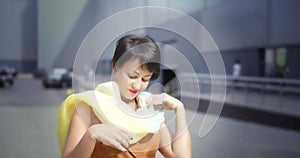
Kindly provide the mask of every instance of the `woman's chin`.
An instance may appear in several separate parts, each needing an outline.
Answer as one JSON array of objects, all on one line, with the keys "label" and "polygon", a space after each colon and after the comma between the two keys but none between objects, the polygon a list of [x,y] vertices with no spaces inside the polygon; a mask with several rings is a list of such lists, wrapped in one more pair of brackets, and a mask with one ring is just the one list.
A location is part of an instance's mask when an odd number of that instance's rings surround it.
[{"label": "woman's chin", "polygon": [[123,98],[126,100],[134,100],[135,99],[137,95],[132,94],[128,94]]},{"label": "woman's chin", "polygon": [[136,95],[130,95],[129,99],[132,100],[133,100],[138,96]]},{"label": "woman's chin", "polygon": [[136,98],[138,94],[139,93],[135,94],[131,94],[133,93],[129,94],[129,95],[128,99],[132,100]]}]

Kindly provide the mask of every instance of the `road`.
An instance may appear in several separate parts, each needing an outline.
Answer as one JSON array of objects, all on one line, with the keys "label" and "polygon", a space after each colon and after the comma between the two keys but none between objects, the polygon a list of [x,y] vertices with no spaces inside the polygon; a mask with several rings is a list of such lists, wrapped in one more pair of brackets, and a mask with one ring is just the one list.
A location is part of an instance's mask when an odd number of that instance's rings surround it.
[{"label": "road", "polygon": [[59,157],[59,150],[57,145],[56,132],[56,116],[60,103],[66,96],[66,89],[44,89],[41,85],[41,81],[32,79],[25,77],[16,79],[15,83],[12,87],[0,88],[0,127],[1,125],[0,134],[0,152],[1,157],[10,158],[36,158]]},{"label": "road", "polygon": [[[56,134],[56,118],[58,109],[61,102],[66,96],[66,89],[44,89],[39,80],[35,80],[25,76],[17,79],[14,87],[0,88],[0,157],[7,158],[56,158],[60,157]],[[202,138],[198,136],[201,123],[203,119],[203,113],[187,109],[187,116],[193,144],[193,158],[201,157],[206,158],[233,158],[237,157],[248,158],[300,158],[300,153],[299,149],[300,143],[300,131],[286,129],[254,122],[241,120],[236,117],[220,117],[218,121],[208,135]],[[166,119],[172,130],[174,127],[174,112],[166,112]],[[158,157],[162,157],[158,153]]]}]

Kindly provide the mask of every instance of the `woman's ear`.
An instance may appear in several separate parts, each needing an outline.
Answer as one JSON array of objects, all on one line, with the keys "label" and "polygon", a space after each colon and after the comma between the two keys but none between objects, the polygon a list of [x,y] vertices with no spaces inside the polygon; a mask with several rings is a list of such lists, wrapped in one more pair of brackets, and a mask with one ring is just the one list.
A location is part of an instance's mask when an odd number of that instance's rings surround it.
[{"label": "woman's ear", "polygon": [[119,70],[118,69],[117,67],[113,67],[112,70],[113,73],[115,73]]},{"label": "woman's ear", "polygon": [[117,69],[117,68],[113,62],[112,63],[111,67],[112,65],[112,72],[115,73],[116,73]]}]

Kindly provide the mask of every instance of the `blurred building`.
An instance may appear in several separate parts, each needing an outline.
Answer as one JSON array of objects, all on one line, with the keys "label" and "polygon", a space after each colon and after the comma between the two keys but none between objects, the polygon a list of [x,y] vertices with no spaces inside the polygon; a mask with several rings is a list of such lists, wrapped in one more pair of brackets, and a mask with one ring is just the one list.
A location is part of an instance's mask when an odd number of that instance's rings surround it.
[{"label": "blurred building", "polygon": [[[104,0],[73,0],[72,2],[63,0],[2,0],[0,3],[0,35],[0,64],[17,67],[21,72],[33,72],[38,69],[45,68],[49,69],[55,67],[69,67],[73,65],[77,51],[84,38],[92,28],[104,19],[120,11],[134,7],[147,6],[155,6],[168,7],[186,13],[202,24],[212,36],[219,48],[223,58],[227,75],[232,73],[232,63],[237,59],[241,61],[243,68],[242,76],[270,76],[292,78],[300,78],[300,71],[297,71],[300,47],[300,21],[298,20],[300,15],[300,2],[297,0],[229,0],[198,0],[176,1],[169,0],[165,1],[150,1],[144,0],[140,1]],[[176,41],[171,44],[188,58],[197,72],[204,73],[208,72],[205,62],[194,47],[185,39],[174,33],[155,29],[144,29],[142,31],[147,33],[161,43],[168,41]],[[112,55],[113,47],[115,43],[113,41],[106,51],[101,65],[107,65]],[[147,19],[147,13],[141,13],[140,19],[136,19],[142,22]],[[169,19],[163,19],[167,16],[162,15],[161,17],[157,17],[161,23],[167,23]],[[107,73],[110,66],[105,66],[106,70],[97,70],[97,72]],[[174,68],[179,66],[173,64]],[[183,29],[186,24],[182,24]]]}]

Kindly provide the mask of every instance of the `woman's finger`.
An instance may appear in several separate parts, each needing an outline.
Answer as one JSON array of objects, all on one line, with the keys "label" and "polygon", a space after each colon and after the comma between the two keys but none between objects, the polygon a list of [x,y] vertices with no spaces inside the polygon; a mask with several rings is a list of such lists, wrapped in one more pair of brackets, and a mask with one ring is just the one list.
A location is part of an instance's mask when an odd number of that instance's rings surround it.
[{"label": "woman's finger", "polygon": [[163,104],[155,104],[154,107],[158,109],[159,109],[163,108]]},{"label": "woman's finger", "polygon": [[129,146],[129,142],[127,142],[127,140],[125,138],[121,138],[120,144],[124,147],[128,148]]},{"label": "woman's finger", "polygon": [[121,131],[120,135],[121,139],[119,140],[124,139],[121,141],[125,141],[128,145],[130,143],[131,137],[132,136],[125,134],[127,133],[122,133]]},{"label": "woman's finger", "polygon": [[162,104],[166,101],[167,95],[166,93],[162,93],[162,94],[153,95],[152,98],[152,103],[155,104]]},{"label": "woman's finger", "polygon": [[146,105],[149,106],[150,106],[153,100],[152,96],[151,98],[150,96],[146,101]]},{"label": "woman's finger", "polygon": [[122,146],[120,142],[116,141],[113,143],[112,142],[112,146],[117,149],[125,152],[126,151],[128,150]]},{"label": "woman's finger", "polygon": [[125,133],[128,134],[130,133],[123,127],[119,125],[114,125]]},{"label": "woman's finger", "polygon": [[130,133],[124,128],[118,125],[115,126],[120,129],[120,133],[122,136],[123,137],[129,142],[132,138],[130,135]]}]

